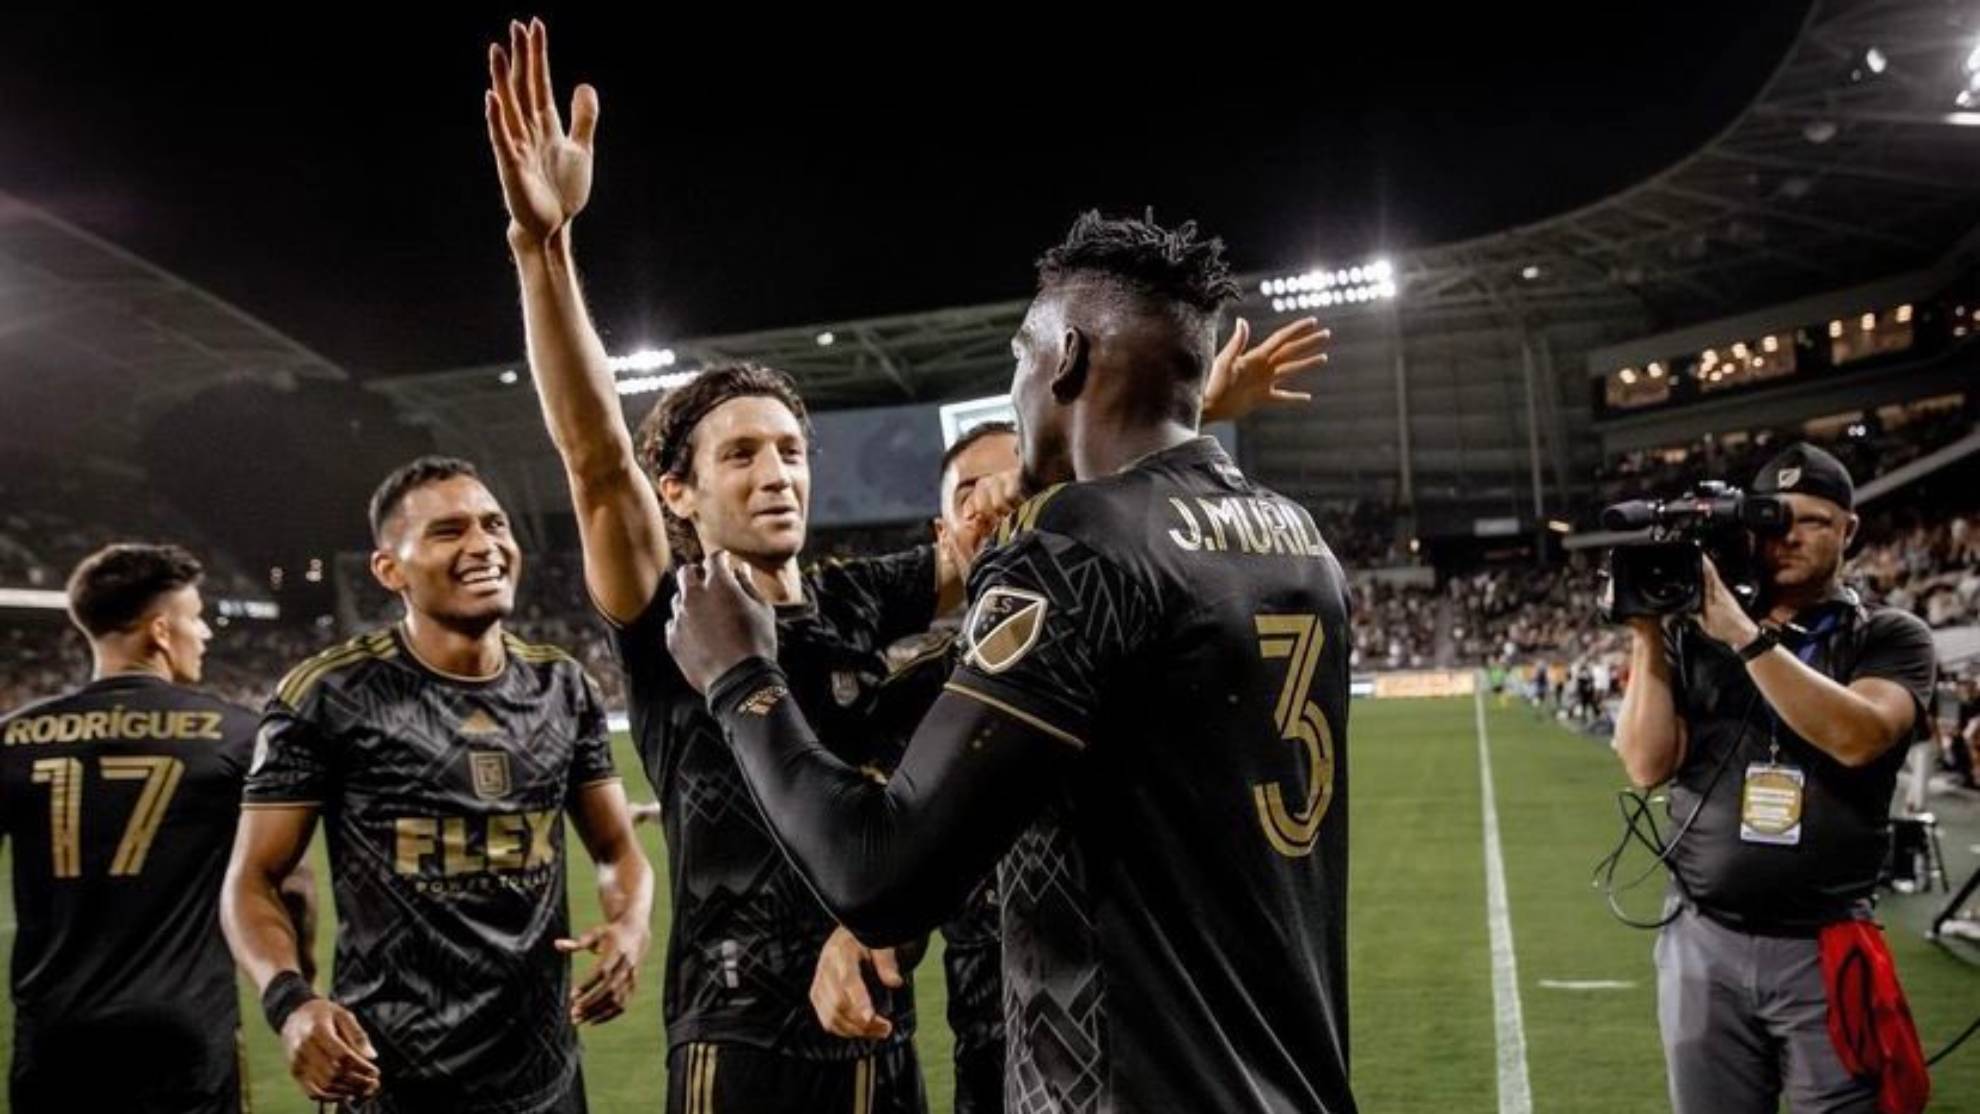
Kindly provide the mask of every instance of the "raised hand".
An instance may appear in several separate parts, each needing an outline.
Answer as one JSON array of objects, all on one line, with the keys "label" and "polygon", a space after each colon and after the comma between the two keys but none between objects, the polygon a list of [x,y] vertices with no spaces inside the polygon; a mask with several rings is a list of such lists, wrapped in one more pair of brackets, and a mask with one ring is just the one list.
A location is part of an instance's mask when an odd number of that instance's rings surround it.
[{"label": "raised hand", "polygon": [[539,245],[560,231],[581,211],[588,199],[593,175],[593,143],[599,111],[597,92],[589,85],[578,85],[572,96],[570,129],[567,135],[555,104],[549,70],[546,27],[539,18],[526,25],[511,21],[509,49],[493,43],[489,48],[490,87],[485,98],[488,133],[511,221],[510,239]]},{"label": "raised hand", "polygon": [[1217,355],[1205,386],[1202,421],[1238,420],[1261,408],[1310,402],[1311,393],[1289,389],[1284,385],[1291,376],[1326,362],[1328,357],[1322,350],[1331,336],[1331,330],[1321,327],[1316,319],[1308,316],[1283,327],[1255,347],[1246,349],[1250,336],[1249,322],[1239,317],[1230,340]]}]

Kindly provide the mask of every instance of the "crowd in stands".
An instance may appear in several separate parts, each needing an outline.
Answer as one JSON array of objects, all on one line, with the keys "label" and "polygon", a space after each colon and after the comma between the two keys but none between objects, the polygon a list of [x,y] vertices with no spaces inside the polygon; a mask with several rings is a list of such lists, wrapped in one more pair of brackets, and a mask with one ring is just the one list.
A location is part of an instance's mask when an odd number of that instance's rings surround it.
[{"label": "crowd in stands", "polygon": [[[1601,560],[1586,552],[1561,561],[1446,571],[1433,583],[1406,584],[1361,573],[1417,563],[1398,541],[1393,512],[1376,501],[1312,507],[1325,538],[1356,579],[1351,662],[1357,671],[1490,666],[1506,670],[1506,688],[1532,692],[1539,687],[1543,662],[1550,701],[1614,692],[1621,683],[1627,639],[1597,618]],[[1869,601],[1912,610],[1935,628],[1980,623],[1980,513],[1893,499],[1898,509],[1867,512],[1862,546],[1849,567],[1850,580]],[[60,587],[72,562],[112,536],[86,524],[100,507],[105,476],[70,476],[0,452],[0,504],[0,587]],[[363,560],[348,560],[334,570],[344,600],[339,631],[317,626],[240,620],[218,628],[208,661],[208,684],[232,698],[256,706],[285,670],[342,637],[396,620],[399,607],[372,582]],[[601,684],[612,707],[624,708],[623,684],[604,625],[590,607],[578,554],[529,553],[511,629],[526,640],[556,644],[571,652]],[[0,712],[85,679],[89,665],[82,638],[51,616],[41,621],[0,626]],[[1706,475],[1746,478],[1787,439],[1807,431],[1781,431],[1678,458],[1645,454],[1616,461],[1602,478],[1603,499],[1672,494]],[[1914,408],[1895,429],[1873,421],[1844,425],[1829,444],[1862,478],[1917,458],[1974,427],[1967,408]],[[814,531],[808,555],[817,560],[893,551],[928,540],[926,523]],[[115,536],[184,537],[184,523],[143,498],[116,504],[124,531]],[[207,595],[266,595],[220,560],[210,560]]]},{"label": "crowd in stands", "polygon": [[1703,480],[1723,480],[1745,488],[1761,466],[1789,443],[1805,440],[1820,445],[1846,464],[1858,486],[1903,466],[1973,431],[1977,417],[1971,403],[1947,403],[1943,405],[1923,405],[1894,415],[1864,414],[1860,420],[1825,423],[1819,428],[1789,428],[1756,431],[1736,437],[1717,438],[1676,449],[1643,450],[1619,455],[1597,471],[1597,496],[1602,504],[1633,498],[1675,496]]},{"label": "crowd in stands", "polygon": [[36,454],[0,451],[0,588],[61,589],[69,572],[85,556],[111,541],[171,540],[195,550],[207,566],[208,593],[245,598],[266,598],[268,589],[233,565],[220,550],[191,535],[188,520],[165,505],[136,478],[119,474],[101,462],[85,460],[58,463]]}]

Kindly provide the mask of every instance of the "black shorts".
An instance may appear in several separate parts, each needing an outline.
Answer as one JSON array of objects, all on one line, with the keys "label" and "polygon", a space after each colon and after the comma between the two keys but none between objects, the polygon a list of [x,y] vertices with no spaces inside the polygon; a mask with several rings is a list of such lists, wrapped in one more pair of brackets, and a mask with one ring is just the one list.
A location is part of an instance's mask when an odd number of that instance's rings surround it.
[{"label": "black shorts", "polygon": [[135,1114],[239,1114],[242,1106],[239,1030],[205,1039],[197,1046],[129,1026],[82,1027],[50,1035],[18,1015],[9,1084],[9,1108],[16,1114],[73,1114],[80,1111],[114,1111]]},{"label": "black shorts", "polygon": [[926,1114],[927,1102],[912,1042],[852,1061],[816,1061],[778,1055],[748,1045],[695,1042],[673,1047],[668,1056],[667,1114]]}]

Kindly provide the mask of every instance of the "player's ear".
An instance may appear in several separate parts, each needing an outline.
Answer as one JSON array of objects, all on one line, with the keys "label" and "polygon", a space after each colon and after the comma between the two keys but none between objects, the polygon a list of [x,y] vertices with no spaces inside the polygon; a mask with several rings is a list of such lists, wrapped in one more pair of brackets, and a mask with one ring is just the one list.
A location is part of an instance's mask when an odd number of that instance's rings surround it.
[{"label": "player's ear", "polygon": [[948,533],[945,518],[941,516],[937,516],[931,519],[935,540],[938,545],[945,544],[948,540]]},{"label": "player's ear", "polygon": [[382,587],[395,596],[404,591],[407,585],[406,579],[394,555],[382,548],[371,553],[370,568],[375,579]]},{"label": "player's ear", "polygon": [[171,620],[167,611],[161,608],[152,612],[144,622],[145,633],[149,641],[147,649],[169,653],[171,648]]},{"label": "player's ear", "polygon": [[1068,404],[1078,398],[1086,382],[1090,364],[1090,342],[1081,330],[1073,326],[1067,326],[1063,336],[1059,361],[1051,376],[1050,387],[1053,397],[1062,404]]},{"label": "player's ear", "polygon": [[664,473],[656,480],[656,489],[667,510],[685,522],[692,522],[695,508],[695,492],[692,484],[671,473]]}]

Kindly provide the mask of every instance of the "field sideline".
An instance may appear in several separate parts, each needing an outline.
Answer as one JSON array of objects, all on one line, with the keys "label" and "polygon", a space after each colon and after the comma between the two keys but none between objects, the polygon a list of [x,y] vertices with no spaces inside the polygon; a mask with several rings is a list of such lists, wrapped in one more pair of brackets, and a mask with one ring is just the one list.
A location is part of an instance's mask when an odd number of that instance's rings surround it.
[{"label": "field sideline", "polygon": [[[1616,837],[1617,765],[1604,746],[1549,724],[1521,705],[1485,708],[1503,873],[1508,950],[1495,958],[1490,930],[1477,709],[1469,698],[1355,702],[1350,731],[1352,891],[1350,921],[1353,1074],[1364,1112],[1519,1111],[1520,1092],[1500,1081],[1522,1059],[1534,1112],[1618,1114],[1667,1110],[1656,1031],[1649,935],[1617,925],[1589,884],[1590,868]],[[630,1014],[585,1035],[586,1074],[592,1109],[600,1114],[660,1110],[664,1083],[659,1016],[660,946],[668,923],[664,903],[655,913],[656,944]],[[1929,1054],[1980,1012],[1980,953],[1952,954],[1922,940],[1919,929],[1943,895],[1886,899],[1882,914]],[[949,1042],[938,953],[931,952],[919,980],[920,1052],[936,1112],[950,1108]],[[288,1080],[275,1041],[244,994],[254,1111],[309,1114],[315,1109]],[[1980,1114],[1979,1037],[1939,1067],[1933,1112]],[[588,863],[573,835],[573,915],[581,928],[596,917]],[[1976,833],[1946,839],[1947,867],[1957,882],[1974,869]],[[0,944],[11,954],[14,921],[10,886],[0,890]],[[622,739],[618,757],[635,797],[651,795]],[[1639,915],[1654,911],[1658,884],[1651,883],[1630,904]],[[664,869],[657,829],[641,828],[649,855]],[[1495,968],[1518,1008],[1494,1001]],[[11,1006],[0,1030],[0,1050],[11,1056]],[[1514,1026],[1524,1057],[1507,1042]],[[326,968],[330,931],[320,939]]]}]

